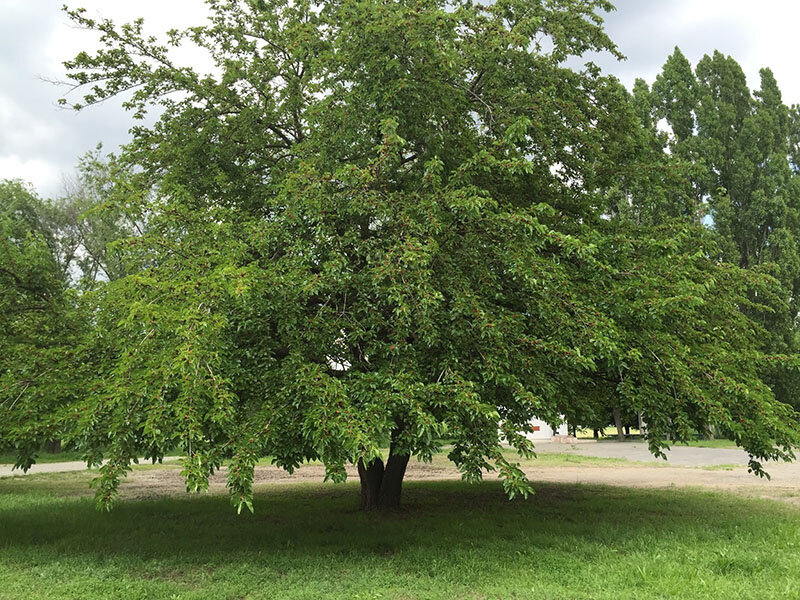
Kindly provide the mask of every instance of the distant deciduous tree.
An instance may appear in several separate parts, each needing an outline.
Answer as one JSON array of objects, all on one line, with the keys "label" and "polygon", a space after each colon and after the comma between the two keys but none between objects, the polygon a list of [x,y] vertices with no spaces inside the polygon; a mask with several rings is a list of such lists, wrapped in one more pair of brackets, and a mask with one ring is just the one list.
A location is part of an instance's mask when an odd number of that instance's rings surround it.
[{"label": "distant deciduous tree", "polygon": [[45,443],[59,438],[57,407],[61,406],[74,390],[75,379],[66,379],[64,366],[74,350],[73,346],[81,329],[76,309],[76,299],[68,287],[68,267],[57,228],[58,219],[53,207],[39,198],[27,187],[18,181],[2,181],[0,185],[0,408],[1,412],[0,445],[15,450],[19,456],[18,465],[26,468],[33,462],[35,454]]}]

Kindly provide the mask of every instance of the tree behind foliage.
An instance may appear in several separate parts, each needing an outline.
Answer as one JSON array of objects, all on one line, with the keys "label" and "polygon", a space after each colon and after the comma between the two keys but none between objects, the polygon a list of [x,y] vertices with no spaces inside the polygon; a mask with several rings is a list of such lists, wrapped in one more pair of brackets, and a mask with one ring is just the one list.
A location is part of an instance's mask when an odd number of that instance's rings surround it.
[{"label": "tree behind foliage", "polygon": [[[792,152],[791,111],[783,103],[777,83],[770,69],[761,70],[761,88],[751,95],[743,72],[734,59],[717,52],[702,58],[693,72],[689,62],[677,48],[655,81],[650,98],[653,120],[664,118],[670,129],[669,137],[662,138],[666,149],[697,167],[691,179],[700,204],[707,207],[717,238],[718,255],[721,259],[776,277],[783,289],[783,297],[778,304],[768,304],[749,314],[765,328],[768,352],[795,353],[798,348],[797,314],[800,309],[800,249],[797,244],[800,233],[800,180],[793,171]],[[800,382],[795,371],[768,369],[764,374],[782,401],[799,404]]]},{"label": "tree behind foliage", "polygon": [[3,445],[17,453],[19,466],[28,467],[46,442],[62,439],[64,416],[59,411],[66,404],[82,396],[93,369],[97,367],[101,346],[95,341],[90,348],[87,344],[104,283],[122,277],[125,267],[114,243],[131,236],[135,229],[116,200],[124,177],[113,157],[103,158],[98,150],[82,158],[67,193],[53,201],[40,199],[30,188],[17,181],[5,181],[0,186],[0,329],[0,403],[8,413],[2,437]]},{"label": "tree behind foliage", "polygon": [[[595,404],[594,418],[582,422],[594,428],[604,428],[613,410],[630,415],[658,415],[654,422],[647,422],[651,448],[655,439],[685,439],[713,427],[741,443],[743,436],[749,436],[749,414],[719,416],[733,407],[713,400],[735,380],[734,387],[771,396],[771,391],[762,381],[763,374],[777,369],[794,369],[793,357],[764,356],[774,350],[762,325],[741,314],[763,314],[775,309],[787,311],[785,298],[773,277],[720,262],[719,236],[702,223],[707,210],[697,181],[707,175],[704,166],[695,162],[678,140],[685,141],[693,128],[693,114],[680,114],[687,105],[676,102],[666,110],[660,105],[659,95],[639,79],[634,86],[628,108],[621,104],[616,113],[617,122],[630,121],[624,129],[631,137],[629,145],[634,157],[617,168],[617,182],[606,189],[608,222],[601,228],[607,234],[598,244],[613,274],[596,301],[603,313],[612,316],[625,351],[614,361],[605,360],[592,374],[589,387],[580,395],[606,399]],[[672,59],[667,65],[682,74],[670,87],[694,91],[694,84],[686,82],[686,74],[692,75],[688,63]],[[681,137],[668,135],[657,126],[665,112],[684,126]],[[676,401],[671,415],[652,409],[668,394]],[[736,411],[750,412],[754,405],[747,392],[738,399]],[[570,414],[571,423],[581,418],[576,414]],[[769,446],[769,437],[756,443]],[[665,85],[660,79],[653,90]]]},{"label": "tree behind foliage", "polygon": [[56,410],[74,390],[63,369],[72,351],[79,325],[75,308],[76,299],[68,287],[68,249],[59,237],[57,212],[19,181],[0,181],[0,404],[4,414],[2,436],[2,446],[11,447],[19,454],[19,465],[26,467],[32,462],[33,454],[47,442],[59,438]]},{"label": "tree behind foliage", "polygon": [[137,236],[145,225],[131,221],[125,209],[126,183],[130,177],[114,155],[103,156],[101,152],[102,146],[98,146],[96,150],[88,153],[80,158],[74,175],[66,180],[64,191],[54,207],[60,216],[60,237],[72,250],[71,256],[72,276],[76,286],[91,289],[100,281],[112,281],[125,277],[126,271],[122,250],[118,246],[118,242]]}]

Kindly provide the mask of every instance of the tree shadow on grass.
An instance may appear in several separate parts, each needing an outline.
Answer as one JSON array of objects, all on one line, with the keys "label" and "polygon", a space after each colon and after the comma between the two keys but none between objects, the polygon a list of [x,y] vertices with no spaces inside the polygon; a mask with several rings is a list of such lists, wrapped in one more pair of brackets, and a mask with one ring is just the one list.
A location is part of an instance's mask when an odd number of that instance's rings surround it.
[{"label": "tree shadow on grass", "polygon": [[[706,531],[746,524],[748,517],[742,506],[752,501],[722,494],[668,490],[645,490],[586,485],[536,484],[536,493],[528,499],[509,501],[496,481],[472,486],[459,481],[409,482],[405,484],[403,509],[393,513],[363,513],[357,509],[358,491],[355,484],[277,484],[256,489],[255,512],[238,515],[224,495],[177,496],[146,500],[121,500],[111,512],[98,512],[89,498],[68,502],[37,502],[33,506],[4,511],[0,500],[0,521],[5,532],[2,547],[69,543],[72,550],[134,553],[152,557],[179,552],[185,558],[203,558],[210,553],[247,550],[269,551],[288,547],[303,547],[306,551],[353,548],[362,553],[374,541],[381,545],[450,547],[472,546],[477,538],[481,544],[523,542],[537,545],[570,538],[605,539],[601,532],[623,528],[627,539],[644,532],[649,536],[699,530]],[[777,506],[770,505],[774,511],[792,513]]]},{"label": "tree shadow on grass", "polygon": [[[508,501],[497,481],[473,486],[458,481],[408,482],[404,491],[404,509],[392,514],[360,513],[357,485],[283,484],[257,489],[255,514],[236,514],[225,496],[211,495],[120,502],[111,513],[98,513],[89,497],[65,501],[41,499],[26,507],[18,502],[8,509],[0,481],[0,560],[49,562],[68,561],[100,567],[110,561],[125,572],[149,577],[194,578],[211,573],[223,579],[248,573],[254,578],[277,578],[287,584],[314,580],[334,587],[377,570],[409,585],[444,581],[479,587],[496,581],[540,576],[574,582],[576,574],[600,582],[630,561],[630,572],[663,554],[680,563],[688,553],[708,554],[709,570],[722,559],[729,568],[762,572],[763,561],[785,541],[782,527],[800,530],[800,512],[780,505],[719,494],[673,490],[640,490],[586,485],[538,484],[536,494],[527,500]],[[732,549],[721,559],[713,554],[722,542]]]}]

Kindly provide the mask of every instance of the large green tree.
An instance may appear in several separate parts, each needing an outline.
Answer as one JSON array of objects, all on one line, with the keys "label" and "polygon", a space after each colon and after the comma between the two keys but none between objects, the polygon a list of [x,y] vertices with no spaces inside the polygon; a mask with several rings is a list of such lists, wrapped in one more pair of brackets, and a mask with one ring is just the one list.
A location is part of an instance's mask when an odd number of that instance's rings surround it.
[{"label": "large green tree", "polygon": [[[142,22],[120,26],[70,11],[77,24],[100,33],[105,48],[67,63],[75,85],[89,90],[77,109],[128,91],[127,106],[138,116],[160,110],[155,126],[138,128],[121,158],[131,176],[118,208],[145,229],[125,245],[126,275],[102,287],[89,347],[96,363],[82,396],[57,408],[65,438],[85,450],[92,464],[107,458],[98,481],[98,503],[109,507],[130,462],[181,448],[188,489],[201,490],[225,460],[233,503],[252,508],[253,468],[262,456],[291,471],[305,460],[320,459],[333,481],[344,480],[348,463],[359,469],[363,508],[397,506],[407,462],[413,456],[428,460],[447,439],[449,455],[469,481],[491,468],[499,470],[511,497],[531,488],[520,468],[501,451],[504,442],[528,454],[530,419],[590,421],[614,393],[625,407],[644,413],[654,432],[650,447],[658,453],[667,431],[684,438],[692,427],[717,422],[750,452],[757,472],[762,458],[789,458],[797,440],[792,411],[775,400],[753,369],[766,360],[795,361],[791,356],[764,356],[757,344],[757,325],[737,308],[755,291],[772,296],[773,280],[712,259],[693,244],[703,231],[684,208],[693,202],[677,169],[658,152],[627,91],[592,65],[574,71],[564,61],[590,50],[617,53],[595,12],[612,8],[604,0],[501,0],[490,5],[434,0],[337,2],[212,0],[209,24],[169,35],[163,43],[145,35]],[[173,61],[172,48],[191,43],[205,51],[215,67],[207,75]],[[651,213],[668,200],[672,225],[657,227]],[[2,423],[13,429],[24,403]]]}]

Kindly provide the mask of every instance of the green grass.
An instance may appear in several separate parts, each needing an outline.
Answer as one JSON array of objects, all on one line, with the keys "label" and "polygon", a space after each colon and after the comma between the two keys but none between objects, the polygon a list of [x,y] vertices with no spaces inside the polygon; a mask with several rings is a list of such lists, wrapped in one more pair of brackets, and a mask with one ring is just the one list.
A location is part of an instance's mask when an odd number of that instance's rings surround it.
[{"label": "green grass", "polygon": [[572,466],[584,466],[588,467],[595,466],[601,467],[624,466],[654,466],[650,463],[633,461],[622,458],[595,457],[563,453],[538,453],[534,459],[525,459],[521,458],[514,452],[507,452],[509,460],[517,461],[524,467],[549,467]]},{"label": "green grass", "polygon": [[459,482],[409,482],[405,488],[405,510],[387,516],[356,511],[356,484],[280,484],[257,488],[256,513],[237,516],[224,496],[175,497],[143,501],[121,501],[112,513],[97,513],[87,492],[87,472],[0,479],[0,597],[4,599],[124,598],[129,599],[395,599],[622,599],[792,598],[800,587],[800,511],[772,501],[745,499],[731,495],[674,490],[646,490],[570,485],[537,485],[537,494],[526,501],[508,502],[497,482],[472,486]]},{"label": "green grass", "polygon": [[675,442],[674,446],[686,446],[700,448],[729,448],[734,449],[738,447],[733,441],[725,439],[713,439],[709,440],[705,439],[699,439],[686,442]]},{"label": "green grass", "polygon": [[[717,439],[701,439],[691,440],[684,442],[674,441],[669,443],[673,446],[685,446],[699,448],[730,448],[734,449],[738,447],[733,441],[719,438]],[[604,443],[620,443],[620,440],[616,437],[615,428],[614,433],[600,438],[597,442]],[[646,440],[639,437],[632,437],[624,440],[624,443],[646,443]],[[589,436],[578,436],[582,439],[591,438],[591,431]]]},{"label": "green grass", "polygon": [[[633,461],[624,458],[596,457],[565,453],[545,452],[538,452],[535,457],[529,459],[521,457],[514,449],[504,449],[503,454],[509,461],[517,462],[524,468],[575,466],[593,467],[634,466],[653,466],[652,463]],[[434,456],[433,466],[439,466],[452,465],[444,452]]]},{"label": "green grass", "polygon": [[[583,456],[563,453],[539,453],[535,458],[527,459],[520,457],[516,451],[506,448],[503,452],[509,460],[518,462],[525,467],[591,466],[653,466],[652,462],[648,463],[632,461],[622,458],[610,458]],[[75,461],[83,461],[79,453],[66,451],[58,454],[43,453],[38,456],[37,463],[53,463]],[[446,452],[442,452],[434,457],[434,466],[452,466],[451,462],[447,459]],[[0,467],[14,464],[14,456],[0,454]],[[266,457],[259,460],[257,464],[263,466],[273,465],[271,458]],[[164,464],[174,463],[179,458],[175,456],[171,456],[164,459]],[[148,459],[140,459],[141,467],[149,464]],[[310,461],[306,464],[323,464],[319,461]]]},{"label": "green grass", "polygon": [[[42,451],[37,454],[37,463],[50,463],[76,461],[81,461],[82,459],[81,454],[76,451],[70,451],[66,450],[55,454]],[[0,465],[13,465],[16,461],[16,455],[9,453],[0,453]]]}]

